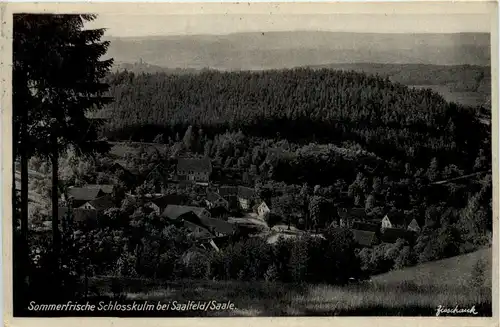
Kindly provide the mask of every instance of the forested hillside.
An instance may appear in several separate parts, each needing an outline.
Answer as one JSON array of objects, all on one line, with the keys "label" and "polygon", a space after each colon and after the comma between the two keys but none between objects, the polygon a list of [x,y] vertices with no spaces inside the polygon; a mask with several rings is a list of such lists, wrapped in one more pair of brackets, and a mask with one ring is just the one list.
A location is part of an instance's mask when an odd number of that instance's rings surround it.
[{"label": "forested hillside", "polygon": [[100,114],[109,118],[105,133],[112,139],[152,140],[159,132],[174,137],[176,133],[183,133],[188,125],[198,126],[210,135],[229,130],[242,130],[245,134],[262,137],[281,138],[300,143],[312,142],[340,144],[347,141],[358,144],[363,148],[385,158],[409,161],[415,166],[427,167],[432,157],[438,157],[443,165],[453,163],[465,171],[470,171],[480,149],[489,149],[487,134],[489,130],[477,121],[474,110],[444,101],[442,97],[429,90],[414,90],[381,77],[369,76],[359,73],[328,70],[295,69],[282,71],[224,73],[220,72],[206,72],[196,75],[140,74],[123,72],[110,75],[107,80],[111,85],[110,94],[116,101]]}]

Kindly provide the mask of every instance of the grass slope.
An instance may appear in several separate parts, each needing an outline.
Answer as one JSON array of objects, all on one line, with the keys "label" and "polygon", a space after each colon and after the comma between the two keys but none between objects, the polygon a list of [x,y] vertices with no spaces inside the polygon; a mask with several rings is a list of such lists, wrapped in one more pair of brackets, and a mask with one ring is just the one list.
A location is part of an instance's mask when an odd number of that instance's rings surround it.
[{"label": "grass slope", "polygon": [[249,281],[174,280],[168,281],[137,279],[119,279],[120,293],[112,284],[117,285],[116,278],[101,277],[90,279],[91,289],[98,290],[99,296],[95,299],[109,301],[115,299],[123,303],[143,302],[154,303],[174,303],[182,304],[191,301],[206,301],[215,300],[221,302],[231,301],[235,306],[235,310],[209,311],[178,311],[174,310],[141,312],[106,312],[101,315],[174,317],[187,316],[335,316],[432,316],[436,314],[436,308],[440,305],[453,308],[457,305],[468,309],[474,305],[479,316],[491,316],[491,289],[474,289],[449,285],[436,287],[428,286],[417,286],[406,283],[395,285],[368,283],[343,286],[300,284],[287,284],[275,282]]},{"label": "grass slope", "polygon": [[[491,316],[491,273],[492,249],[488,248],[468,254],[424,264],[375,276],[368,282],[343,286],[303,284],[286,284],[277,282],[184,280],[168,281],[145,279],[102,277],[92,278],[90,282],[91,288],[99,294],[99,298],[118,299],[124,303],[136,301],[147,301],[151,303],[165,303],[176,301],[180,304],[190,301],[206,301],[215,300],[221,302],[231,301],[235,304],[236,310],[209,311],[178,311],[172,310],[131,314],[135,316],[305,316],[434,316],[438,306],[468,308],[474,306],[479,316]],[[480,259],[485,260],[487,264],[484,287],[477,289],[468,283],[475,264]],[[123,316],[123,312],[114,314]]]},{"label": "grass slope", "polygon": [[487,248],[467,254],[441,260],[421,264],[416,266],[394,271],[372,277],[372,282],[379,284],[396,284],[408,281],[418,286],[425,285],[432,285],[437,286],[441,285],[460,286],[467,286],[474,266],[479,259],[484,260],[487,264],[486,271],[484,277],[485,280],[484,287],[491,287],[492,280],[492,248]]}]

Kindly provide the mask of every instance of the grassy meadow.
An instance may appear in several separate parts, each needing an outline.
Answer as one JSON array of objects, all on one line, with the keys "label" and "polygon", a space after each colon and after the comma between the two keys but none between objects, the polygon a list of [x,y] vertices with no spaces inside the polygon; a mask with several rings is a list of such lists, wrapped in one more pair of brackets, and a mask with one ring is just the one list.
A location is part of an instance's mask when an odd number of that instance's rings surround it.
[{"label": "grassy meadow", "polygon": [[[229,311],[183,312],[167,312],[165,316],[432,316],[439,305],[453,308],[457,305],[466,308],[475,307],[480,316],[491,316],[491,288],[473,289],[462,287],[419,286],[411,282],[396,284],[385,284],[370,283],[342,286],[320,285],[297,285],[267,282],[217,281],[170,281],[148,286],[148,291],[141,291],[140,288],[144,289],[144,281],[125,281],[123,292],[117,297],[122,301],[147,301],[151,303],[176,301],[181,304],[190,301],[203,301],[234,302],[236,310]],[[109,289],[103,293],[111,298],[117,295]]]},{"label": "grassy meadow", "polygon": [[[92,287],[108,298],[117,298],[123,301],[142,301],[167,303],[172,300],[182,304],[188,301],[204,301],[233,302],[236,309],[231,311],[162,312],[156,315],[171,316],[434,316],[437,306],[467,308],[474,306],[479,316],[491,316],[491,249],[485,249],[468,254],[404,269],[373,277],[371,281],[342,286],[280,283],[253,281],[201,281],[197,280],[161,281],[134,279],[121,280],[117,283],[116,279],[103,277],[90,280]],[[482,288],[474,288],[469,284],[474,264],[480,257],[489,263],[483,275],[485,282]]]}]

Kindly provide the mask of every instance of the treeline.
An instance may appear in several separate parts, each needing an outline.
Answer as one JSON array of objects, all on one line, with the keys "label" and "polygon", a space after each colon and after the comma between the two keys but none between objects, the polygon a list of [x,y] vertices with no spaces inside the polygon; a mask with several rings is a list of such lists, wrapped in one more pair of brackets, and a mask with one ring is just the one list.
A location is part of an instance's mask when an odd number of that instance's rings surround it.
[{"label": "treeline", "polygon": [[[336,284],[345,284],[351,278],[361,278],[365,276],[361,268],[361,263],[357,255],[358,251],[351,232],[346,229],[330,229],[324,234],[324,238],[304,236],[294,240],[279,239],[275,244],[268,244],[264,238],[238,238],[225,242],[216,239],[221,251],[208,251],[194,246],[195,242],[184,228],[175,226],[166,219],[153,213],[147,214],[143,208],[125,206],[121,208],[111,209],[100,215],[96,225],[91,227],[69,225],[63,239],[65,245],[62,260],[66,279],[77,285],[79,279],[98,276],[137,277],[165,279],[169,280],[180,279],[236,280],[245,281],[259,280],[293,282],[310,282]],[[33,282],[42,293],[47,272],[44,267],[50,259],[49,242],[44,235],[32,235],[33,243],[31,255],[33,272],[36,277]],[[41,294],[37,297],[47,297]]]},{"label": "treeline", "polygon": [[476,92],[480,91],[489,94],[489,90],[491,82],[491,68],[488,66],[464,65],[445,66],[422,64],[383,64],[371,63],[367,64],[359,63],[353,64],[330,64],[314,66],[310,67],[315,69],[327,68],[339,70],[350,70],[383,76],[388,76],[393,82],[397,82],[406,85],[447,85],[451,91],[468,91]]},{"label": "treeline", "polygon": [[211,136],[228,130],[241,130],[248,135],[286,139],[290,141],[303,142],[338,143],[347,140],[360,144],[364,149],[386,158],[397,158],[427,166],[431,158],[439,155],[444,163],[460,162],[459,167],[467,171],[471,168],[479,148],[486,146],[483,142],[487,139],[487,130],[476,120],[474,110],[447,102],[439,95],[429,90],[414,90],[402,85],[391,83],[388,79],[359,73],[328,70],[295,69],[279,71],[222,73],[218,72],[206,72],[196,75],[140,74],[122,72],[109,75],[106,81],[111,85],[110,94],[116,100],[102,113],[109,119],[104,133],[111,139],[151,140],[159,133],[173,137],[177,133],[183,133],[188,125],[198,126]]}]

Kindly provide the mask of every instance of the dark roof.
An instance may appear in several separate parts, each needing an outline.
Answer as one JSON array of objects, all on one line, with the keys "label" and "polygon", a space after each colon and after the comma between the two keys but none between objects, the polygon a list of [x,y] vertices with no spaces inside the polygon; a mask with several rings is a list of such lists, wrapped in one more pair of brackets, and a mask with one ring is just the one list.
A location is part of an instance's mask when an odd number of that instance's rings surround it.
[{"label": "dark roof", "polygon": [[207,199],[208,201],[213,203],[218,200],[223,198],[218,194],[213,192],[209,192],[207,195]]},{"label": "dark roof", "polygon": [[103,193],[110,194],[113,192],[114,186],[109,184],[87,184],[89,185],[85,185],[85,187],[95,189],[101,189]]},{"label": "dark roof", "polygon": [[410,223],[407,228],[410,230],[420,230],[420,226],[419,226],[417,221],[414,218]]},{"label": "dark roof", "polygon": [[192,206],[171,205],[167,205],[167,206],[163,212],[162,215],[168,218],[173,220],[177,220],[179,217],[187,213],[191,212],[195,214],[196,216],[200,217],[202,213],[202,212],[206,210],[205,208]]},{"label": "dark roof", "polygon": [[210,172],[212,171],[212,167],[211,162],[209,158],[179,158],[178,161],[177,166],[177,170],[189,171],[200,172]]},{"label": "dark roof", "polygon": [[204,226],[208,227],[211,230],[213,230],[226,235],[233,234],[236,230],[237,229],[236,225],[220,219],[210,218],[202,218],[200,219]]},{"label": "dark roof", "polygon": [[90,201],[95,199],[106,194],[99,188],[77,187],[72,187],[68,189],[68,197],[75,199],[73,200],[82,201]]},{"label": "dark roof", "polygon": [[230,235],[234,233],[237,228],[235,224],[219,219],[202,217],[204,216],[194,214],[192,211],[189,211],[190,215],[185,213],[182,218],[185,223],[187,221],[195,225],[200,226],[207,229],[212,232],[216,232],[221,233],[226,235]]},{"label": "dark roof", "polygon": [[168,205],[182,205],[186,200],[187,202],[187,196],[185,196],[177,194],[168,194],[170,195],[165,195],[152,199],[151,202],[158,206],[161,210],[165,209]]},{"label": "dark roof", "polygon": [[203,227],[188,221],[184,221],[184,227],[191,231],[191,233],[189,233],[189,236],[193,237],[198,240],[203,239],[210,239],[215,237],[209,230]]},{"label": "dark roof", "polygon": [[386,229],[382,229],[382,232],[380,236],[381,241],[385,243],[394,243],[399,239],[411,240],[414,236],[414,232],[406,230],[407,229],[397,228],[384,228]]},{"label": "dark roof", "polygon": [[366,212],[364,208],[352,208],[348,209],[344,208],[339,208],[337,211],[340,217],[343,218],[348,218],[352,219],[359,218],[361,219],[366,218]]},{"label": "dark roof", "polygon": [[111,197],[107,195],[105,196],[103,196],[91,201],[89,201],[90,205],[91,205],[98,211],[102,211],[106,210],[115,206],[113,201]]},{"label": "dark roof", "polygon": [[234,196],[238,194],[238,187],[234,186],[221,186],[220,188],[219,186],[218,193],[222,196]]},{"label": "dark roof", "polygon": [[380,229],[380,224],[367,223],[359,222],[354,222],[352,228],[356,230],[361,230],[365,231],[378,232]]},{"label": "dark roof", "polygon": [[238,186],[238,197],[246,199],[250,199],[254,198],[255,194],[255,193],[254,189],[242,186]]},{"label": "dark roof", "polygon": [[372,246],[376,241],[377,240],[375,232],[362,230],[356,230],[354,229],[350,231],[352,231],[354,238],[354,239],[359,245],[364,246]]}]

